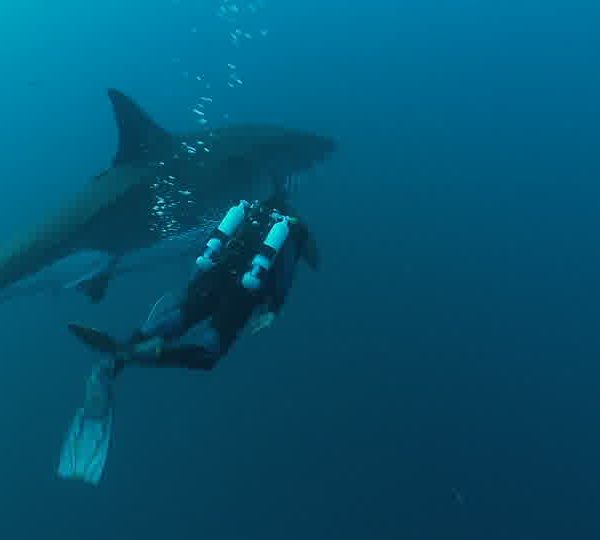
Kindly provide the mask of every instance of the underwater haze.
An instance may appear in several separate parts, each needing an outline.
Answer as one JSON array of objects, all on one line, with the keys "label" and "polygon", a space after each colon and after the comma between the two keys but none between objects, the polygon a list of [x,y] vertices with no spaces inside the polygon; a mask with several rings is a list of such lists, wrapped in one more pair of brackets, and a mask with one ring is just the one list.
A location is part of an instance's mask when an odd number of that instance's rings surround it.
[{"label": "underwater haze", "polygon": [[144,320],[157,297],[182,285],[194,260],[118,277],[100,306],[74,295],[41,294],[0,303],[0,479],[0,539],[197,539],[552,540],[600,538],[600,286],[600,155],[598,148],[600,77],[600,7],[593,1],[384,0],[374,3],[340,0],[106,0],[102,2],[5,0],[0,7],[2,197],[0,227],[9,237],[60,205],[112,161],[117,134],[106,88],[123,90],[169,130],[193,130],[203,120],[193,110],[202,97],[212,98],[205,116],[208,127],[240,122],[275,123],[335,137],[339,146],[332,159],[302,176],[295,203],[314,230],[324,259],[318,274],[302,268],[281,319],[257,337],[244,337],[213,372],[130,370],[118,382],[114,440],[103,480],[97,487],[57,479],[55,472],[63,439],[95,357],[68,334],[65,323],[74,320],[124,336]]}]

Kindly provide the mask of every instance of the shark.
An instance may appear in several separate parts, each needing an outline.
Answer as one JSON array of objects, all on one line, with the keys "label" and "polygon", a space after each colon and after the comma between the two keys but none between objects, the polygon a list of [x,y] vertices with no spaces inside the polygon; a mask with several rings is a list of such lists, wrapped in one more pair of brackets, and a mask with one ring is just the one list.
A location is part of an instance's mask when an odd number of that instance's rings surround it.
[{"label": "shark", "polygon": [[154,272],[162,268],[181,268],[181,262],[187,260],[191,261],[198,255],[198,246],[204,245],[218,221],[207,220],[204,224],[186,233],[165,238],[152,246],[127,253],[116,260],[108,253],[90,250],[81,250],[56,261],[0,290],[0,304],[34,296],[50,296],[55,298],[84,292],[89,298],[94,299],[94,287],[98,288],[106,287],[107,282],[131,274]]},{"label": "shark", "polygon": [[251,200],[276,194],[288,196],[297,175],[326,160],[336,149],[336,141],[331,137],[271,124],[234,124],[214,129],[206,128],[188,133],[173,133],[161,126],[131,98],[119,90],[112,88],[107,90],[117,126],[117,149],[110,166],[86,182],[80,191],[56,211],[0,248],[0,292],[81,251],[107,254],[104,265],[68,285],[85,293],[94,303],[102,300],[120,260],[126,255],[196,229],[216,214],[241,199]]}]

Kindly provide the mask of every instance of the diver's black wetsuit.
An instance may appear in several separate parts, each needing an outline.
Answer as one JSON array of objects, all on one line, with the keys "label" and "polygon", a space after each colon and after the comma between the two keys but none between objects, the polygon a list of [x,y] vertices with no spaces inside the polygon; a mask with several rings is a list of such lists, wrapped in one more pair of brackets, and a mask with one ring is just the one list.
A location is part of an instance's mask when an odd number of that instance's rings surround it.
[{"label": "diver's black wetsuit", "polygon": [[[94,350],[103,354],[105,360],[96,364],[87,382],[84,405],[77,410],[64,443],[57,473],[64,478],[80,478],[95,485],[99,482],[104,467],[111,438],[114,408],[113,383],[117,374],[129,364],[210,370],[226,354],[258,307],[265,307],[270,314],[276,314],[281,308],[291,287],[298,261],[302,256],[313,269],[318,266],[318,255],[315,244],[307,230],[280,201],[251,205],[242,200],[239,205],[230,209],[214,232],[197,262],[198,271],[189,282],[180,301],[159,320],[142,328],[125,344],[98,330],[72,323],[68,327],[75,336]],[[176,342],[194,327],[204,330],[201,338],[193,346]],[[257,328],[267,326],[273,317],[267,317]]]},{"label": "diver's black wetsuit", "polygon": [[[273,209],[272,205],[263,204],[253,210],[234,237],[228,242],[213,268],[205,272],[197,271],[190,281],[180,302],[157,321],[144,327],[133,336],[131,343],[133,350],[139,349],[139,344],[160,338],[160,346],[152,349],[149,355],[145,355],[143,363],[158,366],[211,370],[222,356],[226,354],[258,307],[264,307],[273,314],[277,314],[283,305],[292,284],[298,260],[303,256],[311,267],[316,268],[318,264],[318,255],[312,238],[304,225],[296,221],[289,222],[289,234],[262,286],[258,291],[251,291],[241,286],[241,279],[257,253],[269,229],[269,217]],[[176,340],[204,321],[208,323],[199,344],[191,345],[178,344],[172,346],[168,343]],[[279,204],[278,211],[285,211]]]}]

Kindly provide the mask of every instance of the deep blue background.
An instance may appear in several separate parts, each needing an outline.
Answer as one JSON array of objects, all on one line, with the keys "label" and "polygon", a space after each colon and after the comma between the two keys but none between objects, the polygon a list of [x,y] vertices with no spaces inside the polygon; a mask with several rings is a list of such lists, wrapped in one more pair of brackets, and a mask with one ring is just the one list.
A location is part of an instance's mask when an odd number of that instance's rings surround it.
[{"label": "deep blue background", "polygon": [[[117,281],[102,307],[90,307],[83,299],[43,297],[1,305],[0,422],[0,538],[14,540],[37,538],[326,539],[595,539],[600,537],[600,379],[599,304],[600,162],[598,151],[600,64],[597,2],[384,1],[371,4],[346,0],[271,0],[262,10],[239,16],[241,28],[270,30],[266,38],[246,41],[236,50],[227,39],[231,26],[214,15],[219,1],[114,0],[101,2],[17,0],[5,3],[0,21],[2,196],[0,225],[9,234],[47,213],[110,162],[117,138],[105,90],[112,85],[130,94],[171,130],[193,128],[192,105],[205,91],[194,77],[202,72],[213,85],[212,123],[247,120],[279,122],[336,136],[341,147],[334,160],[307,176],[297,202],[319,236],[325,264],[321,274],[302,272],[284,316],[270,332],[243,341],[212,375],[132,370],[119,383],[116,434],[105,479],[98,489],[54,479],[58,451],[93,358],[67,335],[64,322],[75,318],[123,335],[143,319],[155,297],[177,282],[178,274],[154,272]],[[245,85],[232,91],[226,87],[228,61],[237,64]]]}]

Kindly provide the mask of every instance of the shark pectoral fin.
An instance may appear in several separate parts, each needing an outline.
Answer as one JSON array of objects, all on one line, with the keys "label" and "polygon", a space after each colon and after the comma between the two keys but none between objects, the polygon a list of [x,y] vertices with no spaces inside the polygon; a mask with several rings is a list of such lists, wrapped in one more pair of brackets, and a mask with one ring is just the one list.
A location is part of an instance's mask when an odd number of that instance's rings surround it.
[{"label": "shark pectoral fin", "polygon": [[115,267],[119,257],[112,257],[108,263],[100,268],[75,280],[64,287],[67,289],[74,289],[79,291],[86,295],[93,303],[98,303],[104,299],[109,283],[113,276]]},{"label": "shark pectoral fin", "polygon": [[111,276],[110,272],[103,272],[90,277],[86,277],[79,280],[72,285],[72,287],[82,292],[94,303],[99,303],[105,296]]}]

